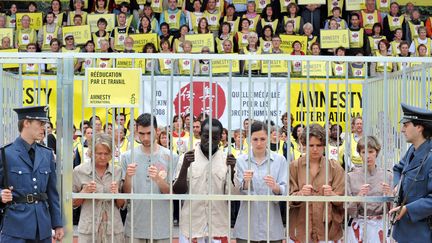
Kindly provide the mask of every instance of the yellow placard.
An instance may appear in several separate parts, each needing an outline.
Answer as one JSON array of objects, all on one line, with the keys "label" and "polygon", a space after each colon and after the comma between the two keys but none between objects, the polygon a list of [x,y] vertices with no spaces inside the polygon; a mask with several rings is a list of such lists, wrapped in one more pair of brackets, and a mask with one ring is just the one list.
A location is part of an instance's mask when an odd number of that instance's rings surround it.
[{"label": "yellow placard", "polygon": [[[302,74],[303,76],[307,76],[309,71],[309,75],[310,77],[319,76],[326,76],[326,62],[320,61],[310,61],[308,66],[306,61],[303,61],[302,64]],[[331,71],[330,70],[329,75],[331,75]]]},{"label": "yellow placard", "polygon": [[80,26],[67,26],[63,27],[63,41],[65,44],[65,36],[68,34],[72,34],[74,37],[74,41],[76,45],[84,45],[89,39],[90,41],[92,37],[91,35],[90,26],[88,25],[84,25]]},{"label": "yellow placard", "polygon": [[416,6],[432,6],[432,1],[428,0],[398,0],[397,3],[402,6],[402,5],[406,5],[408,3],[413,3],[415,7]]},{"label": "yellow placard", "polygon": [[323,28],[320,32],[320,40],[321,48],[335,48],[342,47],[349,48],[349,31],[348,29],[340,30],[323,30]]},{"label": "yellow placard", "polygon": [[24,15],[28,15],[30,18],[30,28],[31,28],[35,30],[40,30],[43,25],[43,16],[41,12],[37,12],[39,13],[17,13],[16,16],[16,24],[17,28],[21,28],[21,20]]},{"label": "yellow placard", "polygon": [[326,4],[326,0],[298,0],[298,5],[302,5],[315,4]]},{"label": "yellow placard", "polygon": [[294,41],[300,41],[300,42],[302,45],[302,50],[305,54],[307,51],[307,44],[308,40],[306,36],[294,35],[287,35],[284,34],[280,35],[281,40],[281,44],[280,48],[282,49],[285,54],[290,54],[293,50],[292,45]]},{"label": "yellow placard", "polygon": [[135,51],[136,52],[141,52],[143,51],[143,47],[148,43],[153,43],[158,51],[159,49],[159,39],[156,33],[150,33],[146,34],[132,34],[128,36],[134,40],[134,44],[133,48]]},{"label": "yellow placard", "polygon": [[239,72],[239,61],[237,60],[232,60],[232,64],[231,61],[231,60],[220,59],[218,60],[213,60],[212,63],[212,73],[217,74],[229,73],[230,69],[230,65],[232,65],[231,70],[233,72]]},{"label": "yellow placard", "polygon": [[97,22],[100,18],[104,18],[107,22],[108,24],[106,28],[106,31],[111,32],[115,26],[115,14],[88,14],[87,17],[87,22],[90,27],[91,32],[93,33],[99,30],[97,26]]},{"label": "yellow placard", "polygon": [[0,28],[0,41],[5,37],[9,37],[10,39],[10,47],[13,47],[14,39],[14,30],[11,28]]},{"label": "yellow placard", "polygon": [[[13,63],[5,63],[4,65],[3,63],[3,67],[4,69],[13,68],[18,68],[19,66],[19,64]],[[0,49],[0,52],[18,52],[18,49]]]},{"label": "yellow placard", "polygon": [[187,35],[185,36],[185,40],[188,40],[192,42],[192,53],[201,53],[202,48],[204,47],[208,47],[210,50],[210,52],[214,52],[214,38],[213,34],[195,34],[191,35]]},{"label": "yellow placard", "polygon": [[261,72],[263,73],[267,73],[269,72],[269,68],[268,66],[270,61],[270,67],[271,73],[287,73],[288,71],[288,61],[280,60],[270,60],[272,61],[263,60],[261,63]]},{"label": "yellow placard", "polygon": [[345,7],[346,11],[357,11],[363,9],[365,5],[365,0],[346,0],[346,2]]},{"label": "yellow placard", "polygon": [[116,61],[116,68],[141,68],[142,72],[145,73],[146,64],[146,60],[141,58],[134,59],[134,63],[132,58],[117,58]]},{"label": "yellow placard", "polygon": [[85,107],[138,107],[140,98],[141,68],[111,68],[107,69],[93,68],[86,68],[86,96],[85,100],[86,102]]}]

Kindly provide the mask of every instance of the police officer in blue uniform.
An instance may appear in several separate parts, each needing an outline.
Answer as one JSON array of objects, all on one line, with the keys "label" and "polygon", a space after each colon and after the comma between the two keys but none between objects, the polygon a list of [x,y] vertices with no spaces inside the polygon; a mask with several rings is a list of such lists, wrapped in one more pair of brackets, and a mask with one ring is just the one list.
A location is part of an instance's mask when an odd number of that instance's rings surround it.
[{"label": "police officer in blue uniform", "polygon": [[[3,152],[0,167],[0,178],[1,202],[4,209],[4,213],[0,238],[0,242],[5,243],[21,243],[36,242],[51,243],[52,239],[57,240],[61,240],[64,234],[61,215],[59,194],[56,188],[56,174],[54,157],[52,150],[36,142],[43,139],[45,131],[45,123],[48,122],[47,111],[47,107],[41,106],[14,109],[18,116],[18,127],[20,135],[14,142],[2,148]],[[54,229],[54,235],[52,235],[52,229]]]},{"label": "police officer in blue uniform", "polygon": [[398,243],[427,242],[432,242],[432,163],[432,144],[431,140],[432,134],[432,112],[428,110],[402,104],[402,110],[404,114],[402,121],[403,125],[401,130],[405,137],[407,142],[412,144],[405,155],[398,164],[394,165],[394,186],[400,182],[400,205],[389,211],[390,215],[396,212],[396,221],[393,231],[393,237]]}]

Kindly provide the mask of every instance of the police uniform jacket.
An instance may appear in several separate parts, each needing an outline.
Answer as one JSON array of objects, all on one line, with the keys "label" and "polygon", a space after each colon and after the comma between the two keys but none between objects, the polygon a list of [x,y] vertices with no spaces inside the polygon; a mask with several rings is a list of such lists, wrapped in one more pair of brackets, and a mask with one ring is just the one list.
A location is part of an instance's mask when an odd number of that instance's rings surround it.
[{"label": "police uniform jacket", "polygon": [[30,157],[28,151],[31,147],[19,136],[13,143],[5,147],[5,155],[7,172],[3,168],[3,163],[0,163],[0,189],[5,189],[3,172],[8,174],[8,186],[12,186],[13,198],[22,197],[31,194],[46,193],[49,198],[45,201],[36,201],[33,203],[11,203],[7,206],[3,221],[2,233],[11,236],[24,239],[45,239],[52,236],[52,230],[58,227],[62,227],[62,222],[60,208],[59,195],[56,186],[56,176],[54,156],[52,150],[36,143],[32,146],[35,150],[35,158],[33,163]]},{"label": "police uniform jacket", "polygon": [[[402,175],[404,175],[403,181],[401,183],[403,197],[407,197],[406,203],[407,213],[394,225],[393,236],[396,241],[400,243],[409,242],[414,242],[413,239],[417,242],[432,242],[432,231],[427,221],[428,217],[432,217],[432,153],[429,154],[432,148],[432,142],[427,140],[415,150],[413,146],[410,147],[406,154],[399,163],[395,165],[393,169],[394,173],[394,185],[397,185]],[[418,171],[423,160],[425,160],[420,171]]]}]

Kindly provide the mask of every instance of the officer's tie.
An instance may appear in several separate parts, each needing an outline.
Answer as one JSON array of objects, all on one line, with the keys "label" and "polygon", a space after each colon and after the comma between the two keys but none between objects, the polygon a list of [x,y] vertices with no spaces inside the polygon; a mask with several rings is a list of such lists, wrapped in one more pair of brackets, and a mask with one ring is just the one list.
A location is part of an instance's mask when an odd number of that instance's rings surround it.
[{"label": "officer's tie", "polygon": [[35,152],[34,148],[30,148],[28,152],[29,154],[29,156],[32,162],[34,162],[35,158]]}]

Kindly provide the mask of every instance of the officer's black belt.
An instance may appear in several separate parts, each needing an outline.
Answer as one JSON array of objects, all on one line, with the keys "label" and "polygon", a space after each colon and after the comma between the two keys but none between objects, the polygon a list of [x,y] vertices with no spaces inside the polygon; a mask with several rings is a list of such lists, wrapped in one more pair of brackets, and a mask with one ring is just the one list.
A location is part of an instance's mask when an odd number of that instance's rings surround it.
[{"label": "officer's black belt", "polygon": [[46,193],[40,193],[36,194],[28,194],[25,196],[19,197],[15,197],[13,198],[13,202],[18,203],[26,203],[31,204],[36,202],[37,201],[45,201],[49,198],[48,197]]}]

